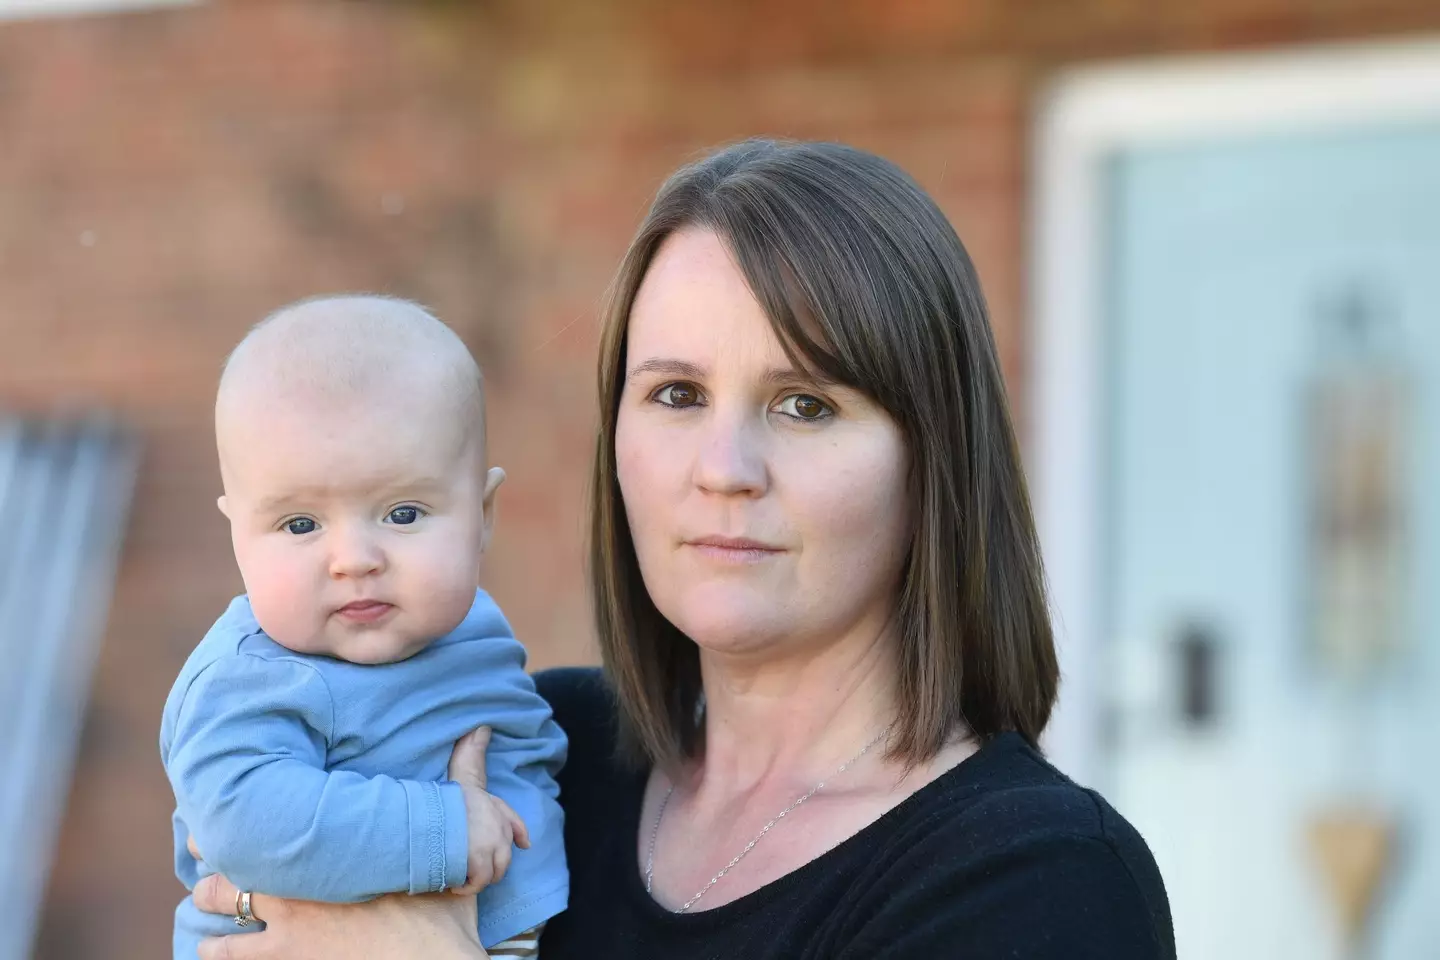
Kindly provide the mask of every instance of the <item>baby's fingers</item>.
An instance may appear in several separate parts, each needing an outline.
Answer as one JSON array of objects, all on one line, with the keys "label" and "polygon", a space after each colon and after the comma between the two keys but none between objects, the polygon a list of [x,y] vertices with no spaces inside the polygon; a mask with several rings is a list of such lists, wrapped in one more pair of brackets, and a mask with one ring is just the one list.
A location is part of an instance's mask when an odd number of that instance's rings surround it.
[{"label": "baby's fingers", "polygon": [[495,796],[494,801],[502,820],[508,824],[512,834],[513,843],[521,849],[529,849],[530,845],[527,828],[523,820],[501,799]]},{"label": "baby's fingers", "polygon": [[471,789],[485,791],[487,784],[487,776],[485,764],[485,757],[491,734],[489,727],[480,727],[460,739],[453,749],[447,775],[449,779]]},{"label": "baby's fingers", "polygon": [[475,895],[495,881],[493,873],[493,857],[483,857],[477,860],[472,858],[468,877],[465,884],[457,888],[453,888],[453,892],[458,895]]},{"label": "baby's fingers", "polygon": [[499,883],[507,872],[512,859],[512,846],[506,845],[496,848],[493,861],[493,883]]}]

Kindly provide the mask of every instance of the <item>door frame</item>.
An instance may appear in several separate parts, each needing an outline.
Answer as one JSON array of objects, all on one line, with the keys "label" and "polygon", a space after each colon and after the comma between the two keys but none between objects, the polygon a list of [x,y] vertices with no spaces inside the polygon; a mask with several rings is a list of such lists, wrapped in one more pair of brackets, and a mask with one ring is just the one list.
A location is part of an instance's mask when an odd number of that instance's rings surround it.
[{"label": "door frame", "polygon": [[1260,135],[1301,133],[1411,122],[1440,121],[1440,35],[1393,41],[1293,48],[1275,52],[1187,56],[1087,66],[1065,71],[1042,93],[1033,124],[1028,292],[1031,306],[1027,397],[1031,427],[1027,449],[1036,516],[1044,552],[1062,676],[1061,695],[1044,743],[1053,761],[1079,782],[1106,786],[1107,767],[1102,726],[1105,712],[1103,619],[1105,471],[1103,297],[1107,219],[1103,180],[1107,161],[1123,149]]},{"label": "door frame", "polygon": [[42,19],[91,15],[106,15],[152,8],[176,7],[199,3],[205,0],[0,0],[0,21]]}]

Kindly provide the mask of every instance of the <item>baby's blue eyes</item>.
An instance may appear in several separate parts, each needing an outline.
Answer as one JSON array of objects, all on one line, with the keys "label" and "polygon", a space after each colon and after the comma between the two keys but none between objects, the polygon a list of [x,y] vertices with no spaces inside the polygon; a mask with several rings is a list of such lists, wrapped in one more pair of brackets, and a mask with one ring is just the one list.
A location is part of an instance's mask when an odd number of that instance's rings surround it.
[{"label": "baby's blue eyes", "polygon": [[420,514],[419,508],[412,506],[406,506],[393,509],[388,516],[390,522],[400,525],[407,525],[415,523]]},{"label": "baby's blue eyes", "polygon": [[[415,506],[403,506],[392,509],[385,517],[385,522],[397,525],[407,526],[415,524],[425,514],[422,508]],[[283,529],[294,536],[303,536],[315,532],[318,528],[316,521],[307,517],[297,517],[284,522]]]}]

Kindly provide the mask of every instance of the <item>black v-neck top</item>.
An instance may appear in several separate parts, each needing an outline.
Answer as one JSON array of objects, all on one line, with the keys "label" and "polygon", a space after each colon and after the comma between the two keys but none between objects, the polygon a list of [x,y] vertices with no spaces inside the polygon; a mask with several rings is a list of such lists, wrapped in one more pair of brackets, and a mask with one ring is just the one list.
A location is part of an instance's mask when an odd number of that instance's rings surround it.
[{"label": "black v-neck top", "polygon": [[569,760],[559,778],[571,879],[569,910],[547,924],[539,954],[546,960],[927,960],[938,957],[983,960],[1175,960],[1174,938],[1166,892],[1152,856],[1138,833],[1096,793],[1077,786],[1051,766],[1019,734],[1003,734],[840,845],[791,873],[731,903],[679,916],[658,905],[645,891],[637,856],[640,809],[647,775],[615,761],[616,709],[599,670],[569,668],[541,672],[536,683],[570,740]]}]

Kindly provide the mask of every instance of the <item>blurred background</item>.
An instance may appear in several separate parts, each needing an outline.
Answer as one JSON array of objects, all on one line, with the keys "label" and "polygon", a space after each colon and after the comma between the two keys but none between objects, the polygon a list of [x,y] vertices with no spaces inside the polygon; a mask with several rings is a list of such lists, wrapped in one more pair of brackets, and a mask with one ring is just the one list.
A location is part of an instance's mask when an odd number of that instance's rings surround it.
[{"label": "blurred background", "polygon": [[885,154],[915,175],[950,215],[981,271],[1030,464],[1061,629],[1066,688],[1047,746],[1071,776],[1101,789],[1146,835],[1167,878],[1184,959],[1440,958],[1440,607],[1427,587],[1440,573],[1440,222],[1440,7],[1431,0],[935,0],[688,3],[461,0],[0,0],[0,516],[0,960],[164,957],[180,886],[171,873],[170,798],[156,749],[161,705],[183,659],[240,585],[220,514],[209,410],[220,361],[252,322],[283,302],[319,292],[369,289],[423,300],[465,337],[489,375],[492,456],[509,471],[487,581],[540,666],[595,661],[583,577],[583,496],[592,435],[597,306],[631,232],[664,174],[705,148],[753,133],[842,140]]}]

